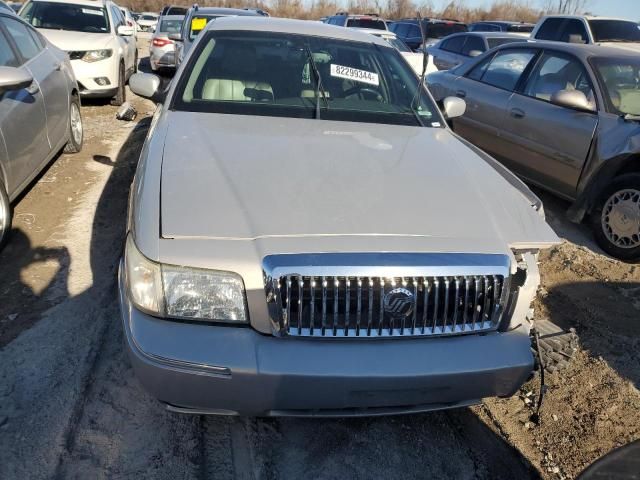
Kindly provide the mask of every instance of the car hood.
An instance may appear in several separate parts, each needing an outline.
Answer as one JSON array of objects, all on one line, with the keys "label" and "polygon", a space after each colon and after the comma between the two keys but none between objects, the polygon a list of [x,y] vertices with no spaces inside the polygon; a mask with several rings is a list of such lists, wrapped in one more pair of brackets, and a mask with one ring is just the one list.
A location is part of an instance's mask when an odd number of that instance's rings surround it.
[{"label": "car hood", "polygon": [[65,51],[84,51],[105,48],[109,43],[112,37],[111,33],[95,33],[79,32],[60,30],[40,29],[38,30],[55,46]]},{"label": "car hood", "polygon": [[521,193],[510,185],[491,167],[444,128],[425,128],[303,119],[177,112],[167,112],[164,119],[167,123],[161,178],[161,235],[166,238],[204,238],[249,240],[261,238],[319,236],[406,236],[439,238],[445,250],[447,238],[468,238],[473,249],[472,238],[490,239],[497,250],[504,251],[508,246],[547,246],[557,243],[557,237]]}]

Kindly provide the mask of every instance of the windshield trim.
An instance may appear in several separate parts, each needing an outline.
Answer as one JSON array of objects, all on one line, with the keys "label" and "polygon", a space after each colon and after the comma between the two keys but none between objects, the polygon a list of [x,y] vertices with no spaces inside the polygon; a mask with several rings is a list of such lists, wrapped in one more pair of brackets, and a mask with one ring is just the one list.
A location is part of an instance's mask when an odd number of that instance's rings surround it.
[{"label": "windshield trim", "polygon": [[[189,59],[171,90],[167,105],[168,110],[178,112],[193,112],[215,114],[230,114],[254,116],[264,116],[294,118],[306,118],[313,119],[315,115],[315,108],[302,105],[290,105],[254,104],[239,102],[226,102],[222,101],[210,102],[193,101],[189,103],[184,102],[181,97],[189,80],[190,73],[209,40],[215,37],[215,30],[209,30],[199,39],[196,47],[189,55]],[[421,96],[428,105],[433,115],[430,119],[423,119],[422,125],[418,125],[415,112],[380,112],[334,108],[322,108],[322,120],[413,126],[419,128],[447,128],[447,124],[438,106],[426,86],[420,85],[423,90]],[[276,32],[267,31],[254,32],[246,30],[218,30],[226,34],[260,35],[273,34],[299,38],[303,40],[313,38],[327,41],[327,37],[298,33]],[[387,50],[390,54],[399,57],[400,62],[406,62],[398,50],[391,46],[374,44],[376,48]],[[328,38],[340,42],[369,45],[368,43],[338,38]],[[389,119],[395,121],[375,121],[383,114]]]}]

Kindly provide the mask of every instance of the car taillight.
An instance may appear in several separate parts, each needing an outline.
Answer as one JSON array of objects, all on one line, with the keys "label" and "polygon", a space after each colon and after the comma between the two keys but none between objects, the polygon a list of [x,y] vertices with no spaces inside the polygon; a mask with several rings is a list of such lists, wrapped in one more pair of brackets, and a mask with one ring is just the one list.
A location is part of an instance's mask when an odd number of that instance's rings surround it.
[{"label": "car taillight", "polygon": [[161,47],[175,43],[172,41],[167,39],[157,38],[152,40],[154,41],[152,42],[154,46]]}]

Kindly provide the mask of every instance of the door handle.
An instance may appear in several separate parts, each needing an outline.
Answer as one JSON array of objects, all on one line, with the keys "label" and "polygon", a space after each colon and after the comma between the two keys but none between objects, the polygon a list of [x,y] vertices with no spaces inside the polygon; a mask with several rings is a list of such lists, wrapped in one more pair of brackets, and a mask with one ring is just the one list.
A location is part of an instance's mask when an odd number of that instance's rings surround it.
[{"label": "door handle", "polygon": [[513,118],[524,118],[526,115],[524,111],[520,109],[516,108],[512,108],[514,109],[511,109],[510,113]]},{"label": "door handle", "polygon": [[26,86],[26,90],[30,95],[34,95],[40,91],[38,84],[34,81],[27,87]]},{"label": "door handle", "polygon": [[462,90],[458,90],[457,92],[456,90],[456,96],[460,98],[465,98],[467,94],[466,93],[466,92]]}]

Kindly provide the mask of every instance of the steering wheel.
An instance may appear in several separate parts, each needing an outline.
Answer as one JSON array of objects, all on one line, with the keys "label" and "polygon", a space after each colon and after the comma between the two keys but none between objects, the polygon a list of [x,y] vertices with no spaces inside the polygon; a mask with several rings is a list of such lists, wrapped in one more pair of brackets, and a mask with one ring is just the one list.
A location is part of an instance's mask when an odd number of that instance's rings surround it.
[{"label": "steering wheel", "polygon": [[366,96],[373,97],[368,99],[373,100],[378,100],[384,102],[383,98],[378,91],[372,88],[365,87],[361,86],[354,86],[344,92],[344,99],[356,95],[358,95],[360,99],[365,100],[367,99]]}]

